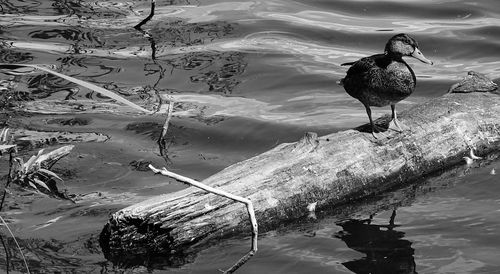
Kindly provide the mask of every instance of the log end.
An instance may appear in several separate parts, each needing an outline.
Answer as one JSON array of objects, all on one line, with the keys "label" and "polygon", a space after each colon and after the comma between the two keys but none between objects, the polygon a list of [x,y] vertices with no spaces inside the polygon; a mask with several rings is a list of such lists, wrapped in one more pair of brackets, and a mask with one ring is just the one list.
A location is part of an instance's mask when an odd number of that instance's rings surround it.
[{"label": "log end", "polygon": [[140,265],[148,267],[154,267],[154,265],[169,265],[174,267],[184,265],[193,259],[193,255],[188,255],[183,249],[172,249],[171,244],[173,240],[168,229],[161,228],[161,224],[151,224],[142,219],[124,218],[120,219],[113,215],[108,221],[101,232],[99,238],[99,242],[105,258],[114,264],[121,267],[128,267]]}]

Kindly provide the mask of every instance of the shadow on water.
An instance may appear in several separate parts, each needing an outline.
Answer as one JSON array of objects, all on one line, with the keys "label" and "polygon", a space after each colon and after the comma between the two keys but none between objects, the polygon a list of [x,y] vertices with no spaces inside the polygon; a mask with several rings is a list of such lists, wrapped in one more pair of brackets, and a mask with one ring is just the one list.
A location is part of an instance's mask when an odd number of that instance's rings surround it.
[{"label": "shadow on water", "polygon": [[373,215],[366,219],[352,219],[336,223],[344,229],[334,236],[344,241],[349,248],[365,254],[364,258],[341,263],[347,268],[355,273],[372,273],[376,274],[395,273],[407,274],[416,273],[416,266],[414,258],[414,250],[410,241],[403,239],[405,233],[395,229],[399,226],[393,224],[397,213],[394,209],[387,225],[372,224]]}]

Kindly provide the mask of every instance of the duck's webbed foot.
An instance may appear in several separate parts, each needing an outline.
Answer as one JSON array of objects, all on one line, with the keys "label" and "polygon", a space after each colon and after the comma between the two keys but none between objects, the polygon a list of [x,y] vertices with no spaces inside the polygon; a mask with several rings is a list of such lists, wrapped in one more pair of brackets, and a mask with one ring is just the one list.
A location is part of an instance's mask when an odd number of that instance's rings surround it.
[{"label": "duck's webbed foot", "polygon": [[385,129],[375,124],[373,124],[372,127],[372,136],[376,139],[383,139],[387,137],[384,131],[385,131]]},{"label": "duck's webbed foot", "polygon": [[402,132],[410,129],[408,127],[402,123],[396,118],[393,118],[390,122],[388,128],[388,129],[393,130],[397,132]]},{"label": "duck's webbed foot", "polygon": [[395,104],[391,104],[392,116],[392,120],[390,121],[388,129],[390,129],[400,133],[406,130],[409,130],[409,127],[406,126],[400,122],[399,121],[397,117],[397,113],[396,111]]},{"label": "duck's webbed foot", "polygon": [[371,110],[369,105],[364,103],[365,108],[369,119],[372,130],[372,136],[376,139],[381,139],[386,138],[386,136],[384,132],[385,130],[386,129],[382,128],[374,123],[371,114]]}]

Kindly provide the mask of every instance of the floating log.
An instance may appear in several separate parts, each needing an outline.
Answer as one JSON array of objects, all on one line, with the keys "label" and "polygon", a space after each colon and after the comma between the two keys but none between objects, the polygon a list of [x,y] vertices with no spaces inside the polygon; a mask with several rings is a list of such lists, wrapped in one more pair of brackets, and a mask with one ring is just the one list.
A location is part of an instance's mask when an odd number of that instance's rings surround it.
[{"label": "floating log", "polygon": [[[267,152],[233,165],[206,179],[202,183],[248,199],[253,202],[260,231],[270,230],[288,221],[292,221],[308,213],[307,205],[316,201],[318,210],[384,191],[394,187],[418,181],[423,176],[448,169],[464,162],[463,157],[469,155],[472,149],[476,155],[484,156],[500,147],[500,96],[492,93],[451,93],[400,113],[400,120],[411,129],[402,133],[388,131],[386,139],[376,140],[362,127],[319,137],[314,133],[308,133],[299,142],[282,144]],[[149,260],[152,254],[168,254],[172,257],[195,253],[213,240],[234,235],[251,235],[251,229],[245,207],[238,203],[191,187],[178,192],[161,195],[123,209],[113,214],[101,233],[100,242],[106,257],[114,261],[132,263],[132,259]],[[388,117],[382,117],[376,121],[387,125]]]}]

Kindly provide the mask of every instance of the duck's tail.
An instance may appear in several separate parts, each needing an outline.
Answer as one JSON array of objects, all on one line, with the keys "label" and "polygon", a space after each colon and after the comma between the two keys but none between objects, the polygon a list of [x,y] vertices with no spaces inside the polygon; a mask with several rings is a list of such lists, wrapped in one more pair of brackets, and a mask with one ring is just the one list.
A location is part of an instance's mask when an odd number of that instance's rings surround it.
[{"label": "duck's tail", "polygon": [[357,62],[355,61],[353,62],[342,63],[341,66],[350,66],[354,64],[355,63]]},{"label": "duck's tail", "polygon": [[[354,64],[355,63],[357,62],[355,61],[353,62],[342,63],[341,66],[350,66]],[[337,84],[341,85],[342,87],[344,84],[344,82],[345,78],[340,79],[338,82],[337,80]]]}]

